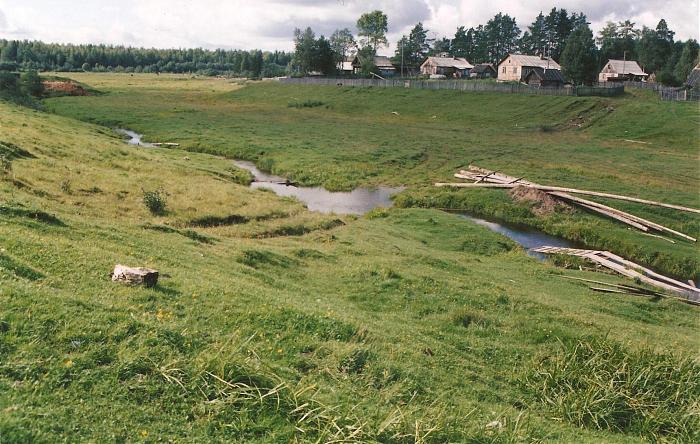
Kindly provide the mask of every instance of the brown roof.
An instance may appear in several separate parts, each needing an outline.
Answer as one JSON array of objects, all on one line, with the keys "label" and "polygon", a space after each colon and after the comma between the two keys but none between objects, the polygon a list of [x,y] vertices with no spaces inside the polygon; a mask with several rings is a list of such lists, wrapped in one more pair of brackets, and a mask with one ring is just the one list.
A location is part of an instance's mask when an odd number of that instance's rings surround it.
[{"label": "brown roof", "polygon": [[545,69],[561,69],[560,65],[552,59],[548,57],[546,58],[542,58],[538,56],[518,54],[510,54],[500,62],[499,66],[509,58],[512,60],[512,64],[529,67],[539,67]]},{"label": "brown roof", "polygon": [[427,58],[425,62],[420,66],[422,66],[430,62],[433,65],[440,67],[460,69],[470,69],[474,66],[464,58],[446,57],[431,57],[433,56]]},{"label": "brown roof", "polygon": [[649,74],[646,74],[636,61],[630,60],[617,60],[609,59],[605,66],[607,68],[612,72],[619,74],[627,74],[639,76],[646,76]]}]

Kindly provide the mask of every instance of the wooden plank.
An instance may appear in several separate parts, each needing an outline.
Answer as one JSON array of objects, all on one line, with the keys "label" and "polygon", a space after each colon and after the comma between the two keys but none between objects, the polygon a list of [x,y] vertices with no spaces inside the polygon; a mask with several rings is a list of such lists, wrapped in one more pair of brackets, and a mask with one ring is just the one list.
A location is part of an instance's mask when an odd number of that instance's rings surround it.
[{"label": "wooden plank", "polygon": [[684,289],[696,292],[700,292],[700,290],[695,287],[688,284],[668,277],[655,272],[638,264],[625,259],[613,253],[605,251],[606,252],[601,252],[601,255],[631,268],[635,268],[647,275]]},{"label": "wooden plank", "polygon": [[[513,188],[517,186],[529,186],[547,192],[553,191],[577,194],[600,197],[626,201],[661,207],[700,214],[700,209],[671,204],[626,196],[601,192],[554,186],[549,186],[534,184],[530,183],[526,185],[526,182],[514,183],[509,183],[520,179],[514,178],[510,181],[505,181],[497,183],[446,183],[436,184],[436,186],[447,186],[463,188]],[[479,180],[482,182],[486,177]]]},{"label": "wooden plank", "polygon": [[553,192],[552,195],[559,197],[572,202],[581,203],[588,205],[620,215],[633,221],[657,230],[659,231],[671,233],[696,243],[695,238],[661,225],[631,214],[599,203],[580,198],[564,193]]},{"label": "wooden plank", "polygon": [[579,205],[589,210],[609,217],[634,227],[644,232],[648,232],[649,227],[638,223],[628,218],[612,212],[597,208],[593,206],[586,204],[579,203]]},{"label": "wooden plank", "polygon": [[601,281],[594,280],[581,278],[570,276],[561,276],[561,278],[565,279],[578,281],[595,284],[602,285],[623,289],[642,294],[646,294],[652,296],[659,296],[664,297],[666,296],[662,293],[640,287],[618,284]]},{"label": "wooden plank", "polygon": [[[700,290],[654,272],[632,262],[606,251],[590,250],[582,256],[596,263],[633,279],[637,279],[652,286],[684,296],[682,300],[696,304],[700,304]],[[561,248],[555,250],[541,251],[550,254],[568,254],[580,256],[580,250]],[[539,248],[532,251],[538,251],[543,249]],[[643,270],[643,273],[636,270]],[[644,274],[648,272],[649,276]]]}]

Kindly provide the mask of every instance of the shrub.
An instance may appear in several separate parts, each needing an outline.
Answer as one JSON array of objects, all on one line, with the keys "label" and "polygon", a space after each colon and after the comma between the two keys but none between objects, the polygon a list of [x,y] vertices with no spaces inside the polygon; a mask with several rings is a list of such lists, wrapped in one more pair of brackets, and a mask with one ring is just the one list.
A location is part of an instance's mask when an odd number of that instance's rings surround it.
[{"label": "shrub", "polygon": [[36,97],[40,97],[44,92],[44,88],[40,77],[36,71],[28,71],[23,73],[20,79],[20,86],[23,93],[32,96]]},{"label": "shrub", "polygon": [[651,350],[631,351],[619,344],[608,340],[596,339],[575,341],[563,345],[559,352],[551,356],[546,356],[533,366],[524,379],[525,388],[539,403],[547,406],[557,417],[565,419],[579,426],[635,434],[656,442],[668,438],[682,442],[697,442],[700,437],[700,417],[697,412],[700,395],[700,365],[689,358],[678,358],[671,354],[657,354]]},{"label": "shrub", "polygon": [[166,213],[166,193],[161,189],[151,191],[143,191],[143,200],[144,204],[150,212],[154,215],[162,215]]},{"label": "shrub", "polygon": [[307,100],[303,102],[292,102],[288,103],[288,107],[293,108],[311,108],[318,107],[326,105],[326,103],[322,101],[316,100]]}]

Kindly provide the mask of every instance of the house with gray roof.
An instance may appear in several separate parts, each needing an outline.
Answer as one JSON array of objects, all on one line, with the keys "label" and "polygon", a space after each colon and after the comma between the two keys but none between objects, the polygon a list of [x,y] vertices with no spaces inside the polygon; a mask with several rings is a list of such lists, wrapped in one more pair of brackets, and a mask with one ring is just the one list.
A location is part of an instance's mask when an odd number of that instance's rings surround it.
[{"label": "house with gray roof", "polygon": [[630,81],[646,81],[649,76],[640,66],[636,61],[630,60],[617,60],[609,59],[599,74],[599,82]]},{"label": "house with gray roof", "polygon": [[444,75],[448,77],[468,77],[470,71],[474,66],[464,58],[452,57],[444,55],[446,56],[434,56],[428,57],[420,67],[421,74],[426,75]]}]

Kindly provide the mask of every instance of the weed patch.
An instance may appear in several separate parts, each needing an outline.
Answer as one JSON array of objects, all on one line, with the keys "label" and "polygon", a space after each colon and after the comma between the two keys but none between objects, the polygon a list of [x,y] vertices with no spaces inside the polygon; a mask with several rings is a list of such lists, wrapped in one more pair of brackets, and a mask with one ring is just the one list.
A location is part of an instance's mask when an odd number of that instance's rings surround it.
[{"label": "weed patch", "polygon": [[4,269],[8,271],[18,277],[26,279],[32,281],[36,281],[45,277],[43,274],[37,271],[18,262],[14,259],[9,256],[0,253],[0,269]]},{"label": "weed patch", "polygon": [[669,439],[681,442],[696,442],[700,435],[700,417],[697,413],[697,403],[700,398],[700,366],[690,358],[682,358],[669,354],[658,354],[650,350],[631,351],[619,344],[608,340],[597,339],[576,341],[562,345],[558,353],[540,359],[530,370],[524,378],[524,384],[534,400],[548,408],[552,413],[578,426],[633,434],[655,441]]},{"label": "weed patch", "polygon": [[233,214],[234,215],[222,216],[218,216],[210,215],[197,218],[187,222],[187,226],[206,228],[244,224],[249,222],[249,218],[245,216]]},{"label": "weed patch", "polygon": [[143,202],[146,207],[153,215],[160,216],[164,215],[166,213],[167,201],[166,193],[161,189],[151,191],[143,191]]},{"label": "weed patch", "polygon": [[286,256],[282,255],[266,250],[257,250],[249,249],[251,250],[246,250],[237,258],[237,262],[257,269],[266,266],[285,268],[289,268],[299,263],[297,261]]},{"label": "weed patch", "polygon": [[216,240],[212,237],[204,235],[193,230],[186,229],[182,230],[163,225],[149,224],[142,225],[144,229],[166,233],[173,233],[178,234],[193,240],[197,242],[208,244],[213,244]]},{"label": "weed patch", "polygon": [[50,225],[65,227],[66,226],[62,221],[55,216],[39,210],[33,210],[21,208],[2,206],[0,206],[0,216],[26,218]]},{"label": "weed patch", "polygon": [[307,101],[299,102],[289,102],[288,105],[289,108],[298,108],[296,109],[305,108],[312,108],[324,106],[328,105],[324,102],[319,100],[305,100]]}]

